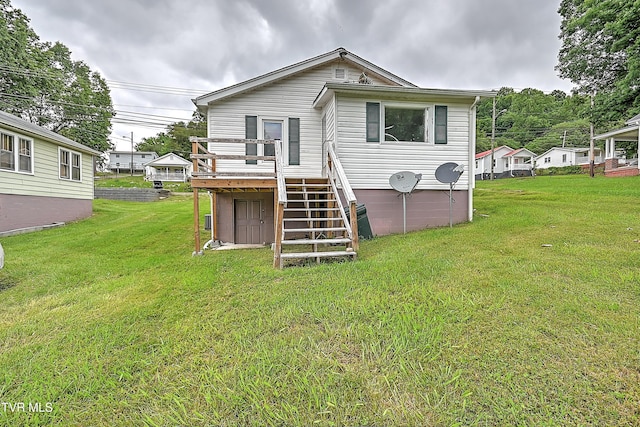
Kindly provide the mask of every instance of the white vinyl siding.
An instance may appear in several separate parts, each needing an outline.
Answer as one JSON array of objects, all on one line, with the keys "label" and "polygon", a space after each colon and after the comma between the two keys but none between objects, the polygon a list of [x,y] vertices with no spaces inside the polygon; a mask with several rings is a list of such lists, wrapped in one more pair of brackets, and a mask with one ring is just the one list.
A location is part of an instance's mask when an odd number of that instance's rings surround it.
[{"label": "white vinyl siding", "polygon": [[[323,112],[313,108],[313,102],[327,81],[333,81],[337,61],[279,81],[263,87],[216,102],[208,109],[208,136],[214,138],[245,138],[245,115],[257,115],[258,121],[280,119],[284,122],[283,137],[283,149],[285,157],[285,176],[290,177],[322,177],[322,144],[321,119]],[[300,144],[300,152],[299,165],[289,165],[288,129],[289,125],[288,118],[299,118]],[[260,162],[256,165],[245,165],[244,161],[216,161],[216,166],[219,171],[273,171],[274,166],[272,162]],[[210,150],[220,154],[245,154],[244,144],[215,144]],[[362,71],[344,64],[348,76],[359,76]],[[332,140],[333,132],[329,125],[333,118],[327,116],[327,138]],[[375,85],[385,83],[374,80]]]},{"label": "white vinyl siding", "polygon": [[339,156],[352,187],[358,189],[390,189],[388,178],[395,172],[406,170],[422,173],[423,177],[417,188],[421,189],[448,188],[448,186],[437,181],[434,174],[437,167],[446,162],[456,162],[465,166],[465,172],[457,183],[456,188],[465,190],[468,186],[469,166],[469,105],[450,103],[443,99],[434,99],[430,105],[447,105],[447,144],[437,145],[432,143],[416,142],[394,142],[366,143],[366,102],[381,102],[380,100],[351,97],[343,94],[337,96],[337,108],[339,115],[337,122],[337,136]]},{"label": "white vinyl siding", "polygon": [[79,199],[93,199],[93,156],[83,152],[76,172],[81,174],[82,182],[59,179],[59,145],[39,139],[32,139],[33,173],[18,173],[0,170],[0,180],[2,184],[0,192],[6,194],[55,197]]}]

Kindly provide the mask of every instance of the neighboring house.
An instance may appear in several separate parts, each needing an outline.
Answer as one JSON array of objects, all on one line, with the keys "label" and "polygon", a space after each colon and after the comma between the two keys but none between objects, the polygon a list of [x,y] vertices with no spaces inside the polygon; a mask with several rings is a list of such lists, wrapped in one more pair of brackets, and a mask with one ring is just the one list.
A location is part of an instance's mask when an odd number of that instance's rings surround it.
[{"label": "neighboring house", "polygon": [[109,161],[107,165],[108,170],[114,173],[131,173],[131,166],[133,162],[133,174],[143,174],[145,171],[144,165],[149,162],[159,157],[158,154],[154,152],[126,151],[108,151]]},{"label": "neighboring house", "polygon": [[494,178],[503,175],[507,170],[505,167],[506,163],[502,160],[505,155],[514,151],[511,147],[504,145],[493,149],[493,155],[492,154],[492,150],[488,150],[475,155],[475,178],[481,180],[490,179],[491,171],[491,160],[493,156],[493,167]]},{"label": "neighboring house", "polygon": [[186,182],[190,178],[193,167],[193,163],[173,153],[168,153],[144,164],[145,172],[145,179],[149,181],[165,181]]},{"label": "neighboring house", "polygon": [[[449,184],[439,182],[435,176],[436,169],[446,162],[456,162],[466,169],[454,187],[453,223],[471,221],[473,209],[473,174],[475,150],[476,106],[482,97],[496,97],[493,91],[433,89],[421,88],[339,47],[335,50],[194,99],[197,109],[208,117],[208,138],[191,138],[203,147],[191,156],[201,165],[193,174],[191,187],[208,189],[214,193],[214,239],[238,243],[275,243],[274,264],[282,266],[282,258],[293,258],[330,256],[316,248],[322,242],[346,245],[341,254],[355,254],[361,213],[366,215],[374,234],[381,235],[403,232],[403,200],[389,183],[390,176],[399,171],[410,171],[422,174],[422,179],[407,200],[406,230],[449,225],[449,191]],[[312,248],[301,254],[285,254],[281,248],[305,244]],[[349,221],[341,214],[342,207],[350,212]]]},{"label": "neighboring house", "polygon": [[633,117],[625,122],[625,127],[594,136],[594,140],[605,140],[605,175],[612,176],[630,176],[640,174],[640,164],[637,157],[631,159],[626,157],[626,153],[621,160],[620,155],[616,150],[616,142],[637,142],[637,148],[636,153],[640,153],[640,114]]},{"label": "neighboring house", "polygon": [[101,153],[46,129],[4,112],[0,112],[0,232],[70,221],[87,217],[92,214],[92,202],[94,195],[94,157]]},{"label": "neighboring house", "polygon": [[503,173],[503,177],[513,177],[532,176],[533,174],[534,159],[536,154],[525,148],[519,148],[505,154],[502,159],[504,165],[505,173]]},{"label": "neighboring house", "polygon": [[[553,147],[535,158],[535,169],[544,169],[552,167],[581,166],[587,166],[590,164],[589,147]],[[595,164],[599,164],[603,162],[602,154],[600,148],[594,147]]]}]

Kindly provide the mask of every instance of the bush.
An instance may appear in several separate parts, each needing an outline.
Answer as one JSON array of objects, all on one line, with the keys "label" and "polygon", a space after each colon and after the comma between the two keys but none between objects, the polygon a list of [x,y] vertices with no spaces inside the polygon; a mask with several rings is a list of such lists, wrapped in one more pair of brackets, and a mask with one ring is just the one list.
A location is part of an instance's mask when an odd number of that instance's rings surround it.
[{"label": "bush", "polygon": [[570,175],[586,173],[587,172],[581,168],[583,167],[574,165],[575,166],[556,167],[552,167],[541,169],[536,169],[534,173],[538,176],[542,176],[565,175]]}]

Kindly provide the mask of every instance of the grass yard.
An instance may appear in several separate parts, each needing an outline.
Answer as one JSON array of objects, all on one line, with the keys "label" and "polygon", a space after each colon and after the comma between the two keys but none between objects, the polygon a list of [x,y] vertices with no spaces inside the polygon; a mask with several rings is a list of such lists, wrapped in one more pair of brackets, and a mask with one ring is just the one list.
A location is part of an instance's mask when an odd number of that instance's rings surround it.
[{"label": "grass yard", "polygon": [[[111,173],[100,173],[95,181],[95,187],[120,188],[153,188],[153,181],[146,181],[142,175],[136,175],[132,176],[125,174],[121,174],[115,175]],[[188,192],[193,191],[189,183],[165,181],[163,181],[163,188],[173,192]]]},{"label": "grass yard", "polygon": [[480,425],[565,426],[569,425],[640,426],[640,178],[556,176],[477,183],[474,223],[362,241],[358,261],[274,270],[269,249],[208,252],[203,257],[192,257],[192,200],[176,197],[150,204],[96,200],[93,218],[44,232],[4,238],[6,264],[0,275],[0,425],[144,426],[379,426]]}]

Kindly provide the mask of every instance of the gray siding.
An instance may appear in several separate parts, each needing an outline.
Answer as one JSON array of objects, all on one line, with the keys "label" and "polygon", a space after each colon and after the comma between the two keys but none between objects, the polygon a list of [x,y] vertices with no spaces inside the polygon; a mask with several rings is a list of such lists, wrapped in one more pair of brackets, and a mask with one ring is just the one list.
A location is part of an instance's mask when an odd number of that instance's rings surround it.
[{"label": "gray siding", "polygon": [[[327,81],[333,81],[334,71],[338,61],[290,77],[258,89],[217,102],[210,106],[208,111],[209,137],[218,138],[245,138],[245,115],[258,115],[258,120],[265,119],[284,120],[284,143],[285,159],[288,159],[286,119],[290,117],[300,118],[300,166],[285,166],[285,176],[290,177],[320,177],[322,173],[321,111],[312,107],[313,102]],[[248,167],[241,161],[217,161],[217,170],[273,171],[272,161]],[[216,144],[208,149],[220,154],[244,154],[244,145]],[[347,78],[357,80],[362,71],[352,67],[347,67]],[[383,82],[374,80],[374,84],[383,84]],[[259,128],[258,137],[261,137]]]},{"label": "gray siding", "polygon": [[448,105],[448,142],[445,146],[422,142],[392,142],[366,143],[366,102],[385,102],[379,99],[367,99],[338,95],[337,108],[339,112],[337,123],[337,151],[353,189],[390,189],[388,179],[395,172],[407,170],[422,174],[423,178],[417,189],[448,189],[448,185],[439,183],[435,178],[435,171],[438,166],[447,162],[454,162],[465,165],[465,172],[457,184],[458,188],[467,188],[469,172],[474,165],[469,165],[469,151],[471,145],[469,139],[469,105],[452,103],[440,98],[420,105],[431,107],[431,113],[433,117],[433,105]]}]

